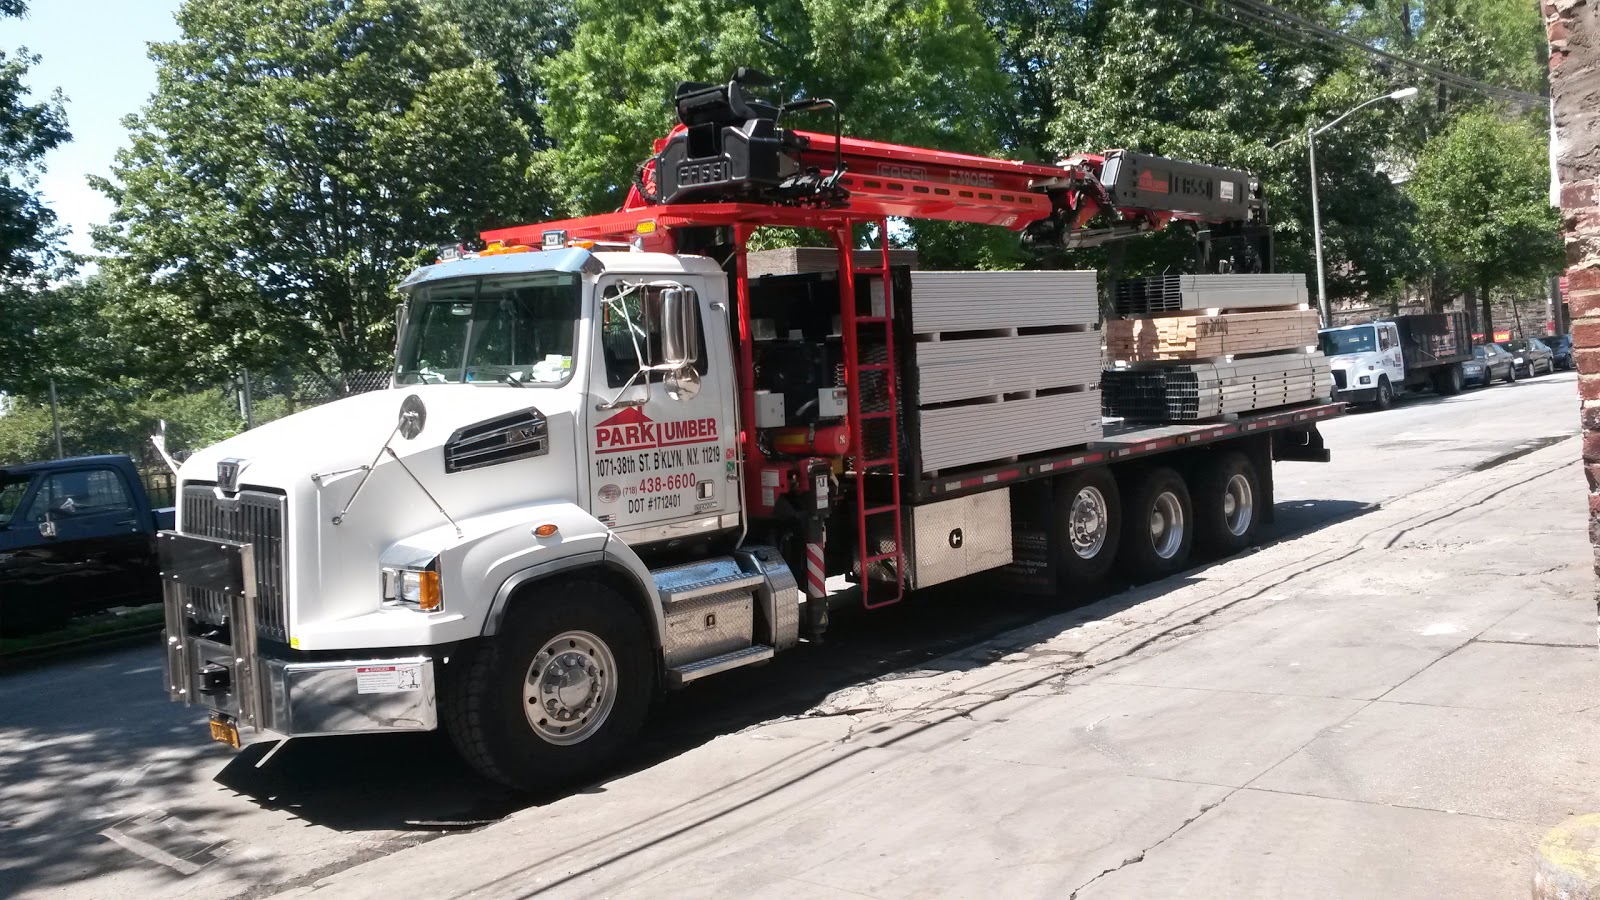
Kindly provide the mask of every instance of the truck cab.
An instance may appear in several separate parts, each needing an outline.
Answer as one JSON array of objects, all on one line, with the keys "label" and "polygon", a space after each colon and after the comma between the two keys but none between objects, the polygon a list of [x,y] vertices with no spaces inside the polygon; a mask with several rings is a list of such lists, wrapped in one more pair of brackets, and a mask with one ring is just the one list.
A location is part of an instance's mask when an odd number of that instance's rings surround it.
[{"label": "truck cab", "polygon": [[1328,329],[1319,332],[1320,349],[1329,361],[1334,383],[1334,400],[1347,402],[1374,404],[1382,408],[1391,404],[1398,387],[1406,384],[1406,371],[1397,326],[1392,322],[1374,322]]},{"label": "truck cab", "polygon": [[72,616],[101,611],[114,606],[150,604],[160,599],[155,552],[155,532],[172,524],[172,510],[154,510],[131,459],[125,456],[110,455],[61,459],[0,468],[0,633],[10,635],[49,630],[64,625]]},{"label": "truck cab", "polygon": [[[689,680],[794,644],[799,594],[787,569],[762,547],[737,546],[743,522],[733,448],[737,429],[726,275],[708,257],[574,248],[461,258],[420,269],[402,283],[406,306],[392,388],[345,399],[268,424],[193,454],[180,469],[178,532],[165,535],[164,555],[182,583],[168,582],[168,674],[172,697],[209,708],[231,744],[239,723],[291,735],[435,729],[451,691],[472,692],[486,679],[527,688],[528,722],[480,721],[462,727],[487,757],[473,761],[517,784],[583,764],[571,754],[513,753],[499,734],[531,728],[551,751],[582,742],[609,720],[639,720],[656,682]],[[231,583],[216,582],[194,562],[213,554],[238,574]],[[506,631],[521,635],[512,658],[477,645]],[[440,676],[447,657],[460,675],[446,684]]]}]

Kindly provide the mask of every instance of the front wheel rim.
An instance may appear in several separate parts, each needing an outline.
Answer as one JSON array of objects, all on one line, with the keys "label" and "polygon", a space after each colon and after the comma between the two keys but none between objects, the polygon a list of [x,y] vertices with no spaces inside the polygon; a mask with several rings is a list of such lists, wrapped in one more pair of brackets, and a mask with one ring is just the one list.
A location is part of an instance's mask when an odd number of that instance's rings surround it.
[{"label": "front wheel rim", "polygon": [[1096,487],[1086,486],[1078,491],[1074,498],[1069,514],[1069,540],[1074,553],[1082,560],[1092,560],[1102,552],[1108,535],[1108,511],[1104,495]]},{"label": "front wheel rim", "polygon": [[1223,509],[1226,528],[1232,536],[1239,537],[1247,533],[1253,521],[1253,492],[1248,478],[1241,474],[1235,474],[1230,478],[1225,487],[1223,499]]},{"label": "front wheel rim", "polygon": [[1177,556],[1182,546],[1185,530],[1185,523],[1182,503],[1172,491],[1163,491],[1155,498],[1150,515],[1150,536],[1153,550],[1158,557],[1164,560],[1171,560]]},{"label": "front wheel rim", "polygon": [[617,679],[615,657],[604,641],[589,632],[573,630],[559,634],[544,643],[532,661],[525,676],[522,693],[527,721],[536,735],[547,743],[563,746],[579,743],[591,737],[604,723],[615,704]]}]

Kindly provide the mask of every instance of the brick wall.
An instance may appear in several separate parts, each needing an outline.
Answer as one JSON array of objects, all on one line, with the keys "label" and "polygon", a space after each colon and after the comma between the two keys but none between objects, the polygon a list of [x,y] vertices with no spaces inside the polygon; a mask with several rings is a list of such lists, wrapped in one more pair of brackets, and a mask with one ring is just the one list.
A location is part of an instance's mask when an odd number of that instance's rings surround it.
[{"label": "brick wall", "polygon": [[1551,86],[1557,142],[1557,172],[1561,185],[1561,202],[1567,249],[1568,300],[1579,380],[1584,463],[1589,487],[1590,537],[1596,549],[1597,572],[1600,572],[1600,0],[1552,0],[1543,4],[1550,47]]}]

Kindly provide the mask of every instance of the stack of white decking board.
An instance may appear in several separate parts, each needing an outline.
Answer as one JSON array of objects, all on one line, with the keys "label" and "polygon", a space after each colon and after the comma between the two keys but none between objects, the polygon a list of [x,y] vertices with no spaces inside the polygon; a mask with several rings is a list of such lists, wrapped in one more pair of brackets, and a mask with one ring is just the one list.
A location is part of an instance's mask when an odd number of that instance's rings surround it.
[{"label": "stack of white decking board", "polygon": [[1103,373],[1104,414],[1133,421],[1157,422],[1194,421],[1326,399],[1330,386],[1328,362],[1311,348],[1317,341],[1318,317],[1308,306],[1304,275],[1184,275],[1132,280],[1119,285],[1114,298],[1119,312],[1136,316],[1106,323],[1106,352],[1115,365]]},{"label": "stack of white decking board", "polygon": [[911,272],[910,329],[915,339],[917,444],[922,472],[932,472],[1084,444],[1101,438],[1099,314],[1095,273],[1072,271],[980,272]]}]

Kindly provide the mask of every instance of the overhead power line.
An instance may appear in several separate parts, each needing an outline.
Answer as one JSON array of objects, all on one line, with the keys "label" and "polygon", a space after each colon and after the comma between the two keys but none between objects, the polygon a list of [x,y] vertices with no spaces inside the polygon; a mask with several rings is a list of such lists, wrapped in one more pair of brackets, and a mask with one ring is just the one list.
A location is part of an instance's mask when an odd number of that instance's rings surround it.
[{"label": "overhead power line", "polygon": [[[1539,95],[1487,83],[1426,63],[1381,50],[1343,33],[1259,0],[1216,0],[1233,15],[1227,16],[1209,9],[1203,11],[1308,49],[1313,44],[1321,48],[1337,51],[1354,50],[1374,60],[1453,87],[1496,99],[1528,106],[1544,106],[1548,100]],[[1188,0],[1178,1],[1192,8],[1203,9]]]}]

